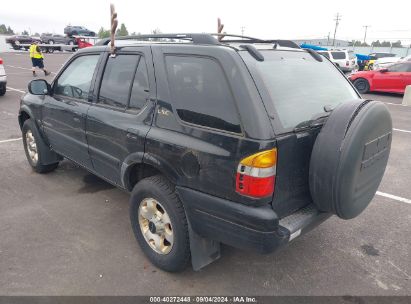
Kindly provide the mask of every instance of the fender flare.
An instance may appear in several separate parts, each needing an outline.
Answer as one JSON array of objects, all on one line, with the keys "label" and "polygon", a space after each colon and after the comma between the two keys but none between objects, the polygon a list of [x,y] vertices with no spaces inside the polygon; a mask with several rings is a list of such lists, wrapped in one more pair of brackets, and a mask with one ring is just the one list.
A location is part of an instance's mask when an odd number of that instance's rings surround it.
[{"label": "fender flare", "polygon": [[166,160],[160,156],[149,153],[139,152],[134,153],[126,157],[121,166],[121,183],[123,184],[124,188],[130,191],[131,185],[129,185],[129,175],[131,170],[133,166],[141,164],[151,166],[158,170],[162,174],[171,182],[176,185],[177,185],[180,176],[178,173],[177,169],[173,166]]}]

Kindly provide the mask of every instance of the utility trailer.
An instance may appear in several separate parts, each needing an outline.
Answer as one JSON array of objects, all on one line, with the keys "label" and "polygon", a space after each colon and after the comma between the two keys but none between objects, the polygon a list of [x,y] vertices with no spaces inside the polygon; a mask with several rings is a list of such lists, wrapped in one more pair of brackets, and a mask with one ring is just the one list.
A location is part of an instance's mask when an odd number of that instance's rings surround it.
[{"label": "utility trailer", "polygon": [[[97,43],[100,39],[98,37],[80,36],[75,35],[74,37],[76,42],[75,44],[49,44],[39,43],[38,45],[41,49],[43,53],[52,53],[55,51],[75,51],[78,49],[84,48],[92,46]],[[18,50],[24,49],[28,51],[31,44],[23,44],[16,42],[10,44],[13,49]]]},{"label": "utility trailer", "polygon": [[[52,53],[55,51],[75,51],[78,49],[78,45],[55,44],[47,44],[39,43],[38,45],[41,49],[43,53]],[[11,47],[15,50],[20,50],[24,49],[24,50],[28,51],[31,45],[31,44],[10,43]]]}]

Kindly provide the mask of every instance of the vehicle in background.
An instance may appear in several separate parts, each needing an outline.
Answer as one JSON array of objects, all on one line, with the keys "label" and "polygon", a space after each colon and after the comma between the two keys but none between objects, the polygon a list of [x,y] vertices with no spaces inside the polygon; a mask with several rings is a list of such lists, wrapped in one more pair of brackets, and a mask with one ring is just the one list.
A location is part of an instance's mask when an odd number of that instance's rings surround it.
[{"label": "vehicle in background", "polygon": [[16,35],[6,38],[5,42],[9,44],[15,49],[17,50],[21,48],[20,45],[23,44],[30,44],[35,41],[41,42],[41,39],[38,37],[34,37],[26,35]]},{"label": "vehicle in background", "polygon": [[76,40],[72,37],[62,36],[64,35],[57,34],[43,33],[40,38],[42,42],[42,43],[49,44],[59,44],[74,45],[76,44]]},{"label": "vehicle in background", "polygon": [[404,94],[406,86],[411,84],[411,61],[407,61],[405,62],[399,62],[392,65],[387,68],[383,68],[378,70],[368,71],[363,71],[351,74],[348,78],[352,81],[357,90],[362,94],[373,91],[397,93]]},{"label": "vehicle in background", "polygon": [[321,51],[317,52],[319,53],[326,57],[344,72],[350,72],[354,70],[358,69],[357,60],[357,59],[353,51],[343,50],[330,50],[328,51]]},{"label": "vehicle in background", "polygon": [[66,34],[68,36],[82,35],[83,36],[96,36],[96,33],[93,31],[89,30],[86,28],[82,26],[68,26],[64,28],[64,34]]},{"label": "vehicle in background", "polygon": [[370,59],[366,64],[364,68],[364,70],[373,70],[375,61],[382,58],[394,57],[398,56],[396,54],[392,53],[379,52],[375,52],[375,53],[369,53]]},{"label": "vehicle in background", "polygon": [[0,58],[0,96],[1,96],[5,95],[6,91],[6,87],[7,81],[6,73],[3,64],[3,60],[4,59]]},{"label": "vehicle in background", "polygon": [[76,36],[74,38],[78,47],[78,49],[81,49],[93,46],[98,41],[96,40],[101,40],[97,37],[92,37]]}]

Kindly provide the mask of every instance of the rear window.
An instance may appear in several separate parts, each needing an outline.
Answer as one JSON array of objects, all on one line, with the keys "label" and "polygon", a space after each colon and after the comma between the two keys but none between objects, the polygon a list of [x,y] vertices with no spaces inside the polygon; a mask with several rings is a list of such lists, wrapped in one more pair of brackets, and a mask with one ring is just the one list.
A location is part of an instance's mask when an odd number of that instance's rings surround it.
[{"label": "rear window", "polygon": [[344,59],[346,59],[346,55],[345,52],[330,52],[332,53],[332,57],[337,60]]},{"label": "rear window", "polygon": [[252,75],[255,80],[259,90],[263,92],[264,102],[273,105],[276,113],[277,119],[274,120],[274,124],[280,133],[290,131],[299,124],[313,118],[313,116],[324,112],[324,106],[329,105],[332,109],[339,104],[348,101],[359,98],[359,97],[349,82],[338,70],[333,64],[326,60],[319,62],[314,59],[309,53],[297,51],[270,51],[261,51],[266,60],[260,62],[251,57],[249,53],[245,51],[240,52],[250,70]]}]

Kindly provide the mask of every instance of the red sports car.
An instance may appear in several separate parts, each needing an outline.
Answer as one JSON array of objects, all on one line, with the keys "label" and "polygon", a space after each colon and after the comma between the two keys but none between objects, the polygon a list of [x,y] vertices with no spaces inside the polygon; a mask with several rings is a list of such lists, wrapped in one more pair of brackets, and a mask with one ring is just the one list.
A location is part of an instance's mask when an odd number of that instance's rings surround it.
[{"label": "red sports car", "polygon": [[389,92],[396,93],[404,94],[406,86],[411,84],[411,62],[400,62],[392,65],[387,68],[377,70],[369,71],[362,71],[351,74],[348,78],[352,81],[357,90],[362,94],[371,91]]}]

